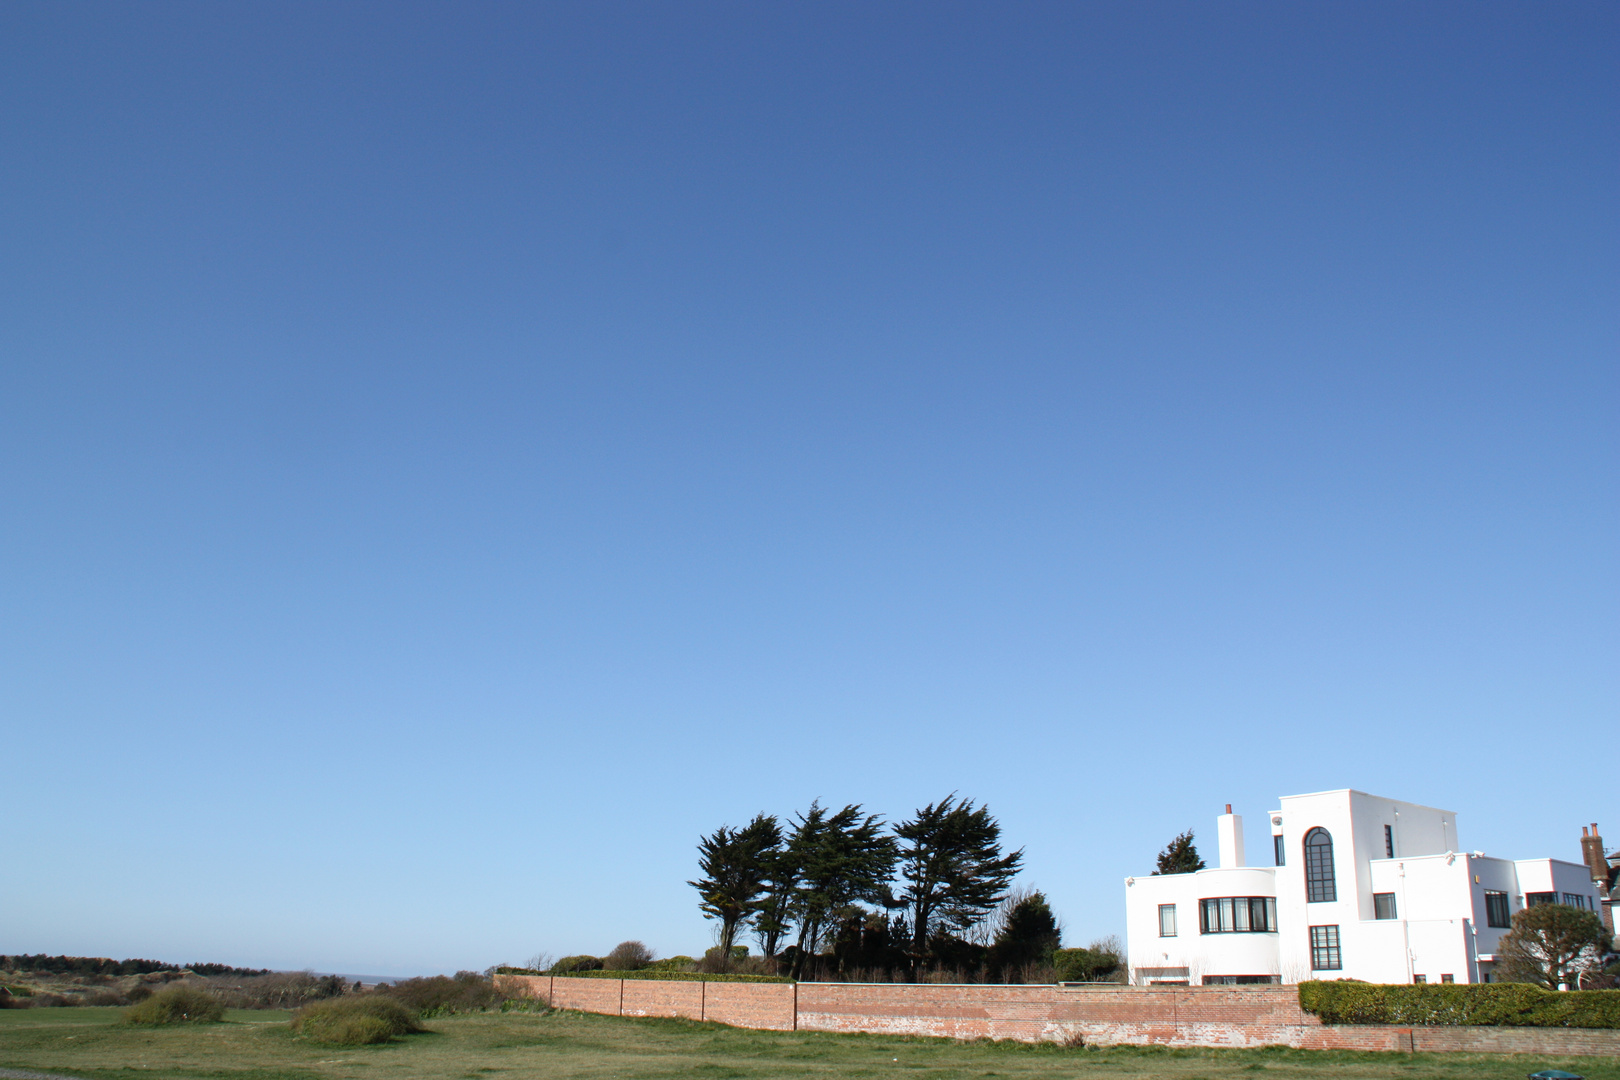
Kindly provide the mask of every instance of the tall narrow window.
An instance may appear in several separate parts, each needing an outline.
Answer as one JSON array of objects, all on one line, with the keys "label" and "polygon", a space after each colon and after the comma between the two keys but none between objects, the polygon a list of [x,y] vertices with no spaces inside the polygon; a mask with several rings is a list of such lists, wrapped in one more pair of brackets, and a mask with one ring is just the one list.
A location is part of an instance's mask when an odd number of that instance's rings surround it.
[{"label": "tall narrow window", "polygon": [[1384,827],[1384,835],[1386,854],[1387,858],[1395,858],[1392,826],[1387,824]]},{"label": "tall narrow window", "polygon": [[1177,937],[1176,905],[1172,904],[1158,905],[1159,921],[1159,937]]},{"label": "tall narrow window", "polygon": [[1324,828],[1314,827],[1305,835],[1304,842],[1305,864],[1308,902],[1332,902],[1336,900],[1336,888],[1333,864],[1333,850],[1331,836]]},{"label": "tall narrow window", "polygon": [[1392,893],[1373,893],[1374,909],[1374,916],[1376,920],[1389,920],[1397,918],[1396,895]]},{"label": "tall narrow window", "polygon": [[1312,970],[1342,970],[1339,934],[1339,926],[1335,925],[1309,926]]},{"label": "tall narrow window", "polygon": [[1487,921],[1487,926],[1495,928],[1509,928],[1511,924],[1508,896],[1504,891],[1486,890],[1485,894]]},{"label": "tall narrow window", "polygon": [[1276,835],[1274,838],[1274,865],[1282,867],[1285,863],[1285,847],[1283,835]]}]

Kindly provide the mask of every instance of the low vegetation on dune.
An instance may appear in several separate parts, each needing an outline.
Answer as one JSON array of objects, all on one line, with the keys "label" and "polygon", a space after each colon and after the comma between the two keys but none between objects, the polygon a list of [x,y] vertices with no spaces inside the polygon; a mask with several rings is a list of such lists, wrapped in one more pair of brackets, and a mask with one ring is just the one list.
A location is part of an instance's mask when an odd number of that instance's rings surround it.
[{"label": "low vegetation on dune", "polygon": [[332,1045],[363,1045],[385,1043],[398,1036],[422,1032],[417,1013],[392,997],[377,992],[313,1003],[300,1009],[291,1022],[293,1031],[316,1042]]},{"label": "low vegetation on dune", "polygon": [[213,1023],[223,1019],[225,1007],[219,998],[205,990],[184,984],[171,986],[151,994],[125,1011],[124,1018],[127,1024],[152,1026],[188,1023]]}]

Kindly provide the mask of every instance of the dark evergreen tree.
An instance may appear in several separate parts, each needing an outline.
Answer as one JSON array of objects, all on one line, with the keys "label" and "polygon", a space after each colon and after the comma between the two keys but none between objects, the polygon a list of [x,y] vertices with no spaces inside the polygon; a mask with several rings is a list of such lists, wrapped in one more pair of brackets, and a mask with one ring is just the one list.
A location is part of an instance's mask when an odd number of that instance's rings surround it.
[{"label": "dark evergreen tree", "polygon": [[832,814],[816,802],[798,820],[786,848],[799,874],[790,913],[799,929],[793,974],[796,978],[803,974],[808,957],[816,955],[832,918],[861,901],[887,906],[893,902],[888,883],[893,873],[896,851],[894,840],[885,834],[884,823],[877,814],[863,814],[860,804],[851,804]]},{"label": "dark evergreen tree", "polygon": [[700,880],[687,882],[700,892],[700,907],[706,918],[718,919],[721,923],[719,941],[722,956],[730,956],[738,929],[755,914],[782,837],[776,817],[762,814],[741,829],[722,826],[699,842]]},{"label": "dark evergreen tree", "polygon": [[971,801],[957,799],[955,794],[919,810],[913,818],[896,826],[895,833],[900,841],[900,875],[904,884],[898,900],[907,908],[912,938],[910,949],[915,963],[931,957],[933,940],[940,935],[958,933],[980,921],[1003,899],[1008,884],[1021,866],[1022,850],[1003,855],[1000,844],[1000,826],[985,807],[975,808]]},{"label": "dark evergreen tree", "polygon": [[1016,975],[1024,966],[1032,964],[1050,964],[1054,953],[1061,945],[1061,930],[1045,895],[1037,890],[1019,897],[1007,908],[990,950],[989,963],[993,973]]},{"label": "dark evergreen tree", "polygon": [[1157,868],[1152,875],[1189,873],[1207,868],[1194,845],[1194,833],[1191,829],[1175,837],[1157,857]]}]

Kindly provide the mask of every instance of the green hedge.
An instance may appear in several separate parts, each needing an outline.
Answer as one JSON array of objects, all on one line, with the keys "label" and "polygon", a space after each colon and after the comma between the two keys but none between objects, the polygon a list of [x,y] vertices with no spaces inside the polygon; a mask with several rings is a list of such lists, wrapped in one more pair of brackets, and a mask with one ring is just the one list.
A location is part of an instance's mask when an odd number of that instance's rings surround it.
[{"label": "green hedge", "polygon": [[[578,971],[557,975],[558,978],[602,978],[636,980],[773,983],[792,983],[791,979],[784,976],[770,976],[739,974],[715,974],[642,969],[631,971],[614,971],[600,970]],[[498,967],[495,974],[508,974],[538,976],[548,976],[549,973],[514,967]]]},{"label": "green hedge", "polygon": [[1324,1023],[1602,1028],[1620,1028],[1620,990],[1552,992],[1526,983],[1461,984],[1378,984],[1344,981],[1314,981],[1299,984],[1300,1007],[1319,1016]]}]

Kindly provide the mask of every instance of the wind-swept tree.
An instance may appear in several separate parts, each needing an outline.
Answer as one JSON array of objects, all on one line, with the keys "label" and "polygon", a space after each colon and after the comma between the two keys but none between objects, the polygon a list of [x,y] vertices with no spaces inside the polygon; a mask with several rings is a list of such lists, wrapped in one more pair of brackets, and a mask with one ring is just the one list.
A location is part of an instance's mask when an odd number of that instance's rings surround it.
[{"label": "wind-swept tree", "polygon": [[1191,829],[1175,837],[1157,857],[1157,867],[1152,875],[1165,875],[1195,872],[1206,868],[1206,864],[1199,855],[1193,842],[1194,834]]},{"label": "wind-swept tree", "polygon": [[774,958],[793,926],[793,911],[800,874],[796,853],[789,844],[765,852],[765,868],[760,895],[755,903],[751,924],[762,953],[766,958]]},{"label": "wind-swept tree", "polygon": [[799,930],[794,967],[795,978],[803,973],[807,956],[815,954],[832,917],[846,916],[848,907],[862,901],[888,906],[892,901],[889,886],[896,856],[895,841],[885,833],[884,822],[877,814],[863,814],[860,804],[847,805],[836,813],[830,813],[816,801],[798,819],[786,847],[799,872],[791,911]]},{"label": "wind-swept tree", "polygon": [[933,934],[959,932],[976,924],[1000,902],[1022,862],[1023,849],[1004,855],[1000,844],[1000,826],[985,807],[976,808],[970,800],[958,800],[954,793],[938,803],[926,806],[894,829],[900,841],[900,875],[904,885],[898,900],[907,907],[912,938],[910,949],[915,961],[927,957]]},{"label": "wind-swept tree", "polygon": [[755,913],[782,838],[780,826],[775,816],[760,814],[741,830],[723,826],[699,842],[700,880],[687,882],[700,892],[700,907],[706,918],[720,920],[719,944],[722,956],[729,957],[738,931]]}]

